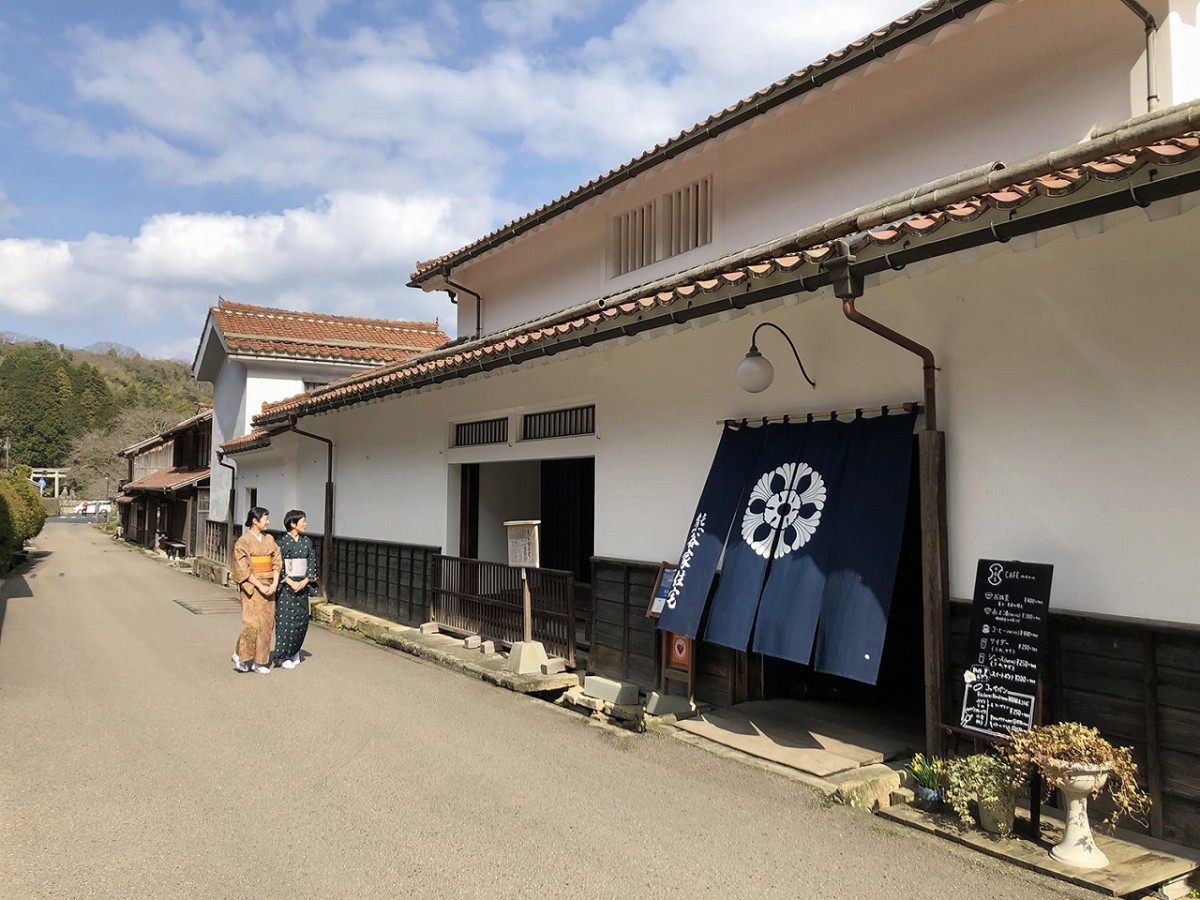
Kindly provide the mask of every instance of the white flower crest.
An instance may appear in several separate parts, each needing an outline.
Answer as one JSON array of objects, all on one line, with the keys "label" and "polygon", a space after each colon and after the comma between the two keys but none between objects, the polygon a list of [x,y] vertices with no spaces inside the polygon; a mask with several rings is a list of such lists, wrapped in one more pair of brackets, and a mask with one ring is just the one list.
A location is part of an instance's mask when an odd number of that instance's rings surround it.
[{"label": "white flower crest", "polygon": [[779,558],[802,547],[809,541],[819,525],[822,511],[827,499],[827,488],[820,474],[804,462],[784,464],[763,474],[753,487],[742,522],[742,537],[759,556],[769,558],[772,554],[772,544],[775,533],[780,534],[774,549],[774,557]]}]

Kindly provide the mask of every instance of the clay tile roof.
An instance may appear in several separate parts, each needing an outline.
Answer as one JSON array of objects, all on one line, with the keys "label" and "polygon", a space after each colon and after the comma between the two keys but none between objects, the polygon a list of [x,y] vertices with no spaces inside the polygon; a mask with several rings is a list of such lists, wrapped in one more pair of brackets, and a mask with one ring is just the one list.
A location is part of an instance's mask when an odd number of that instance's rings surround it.
[{"label": "clay tile roof", "polygon": [[176,434],[189,428],[212,419],[213,413],[211,404],[206,404],[198,413],[178,423],[160,434],[160,437],[165,437]]},{"label": "clay tile roof", "polygon": [[834,78],[868,63],[948,23],[961,20],[991,0],[931,0],[909,13],[853,42],[847,46],[731,105],[700,123],[657,145],[631,160],[461,248],[433,259],[417,262],[409,286],[416,286],[444,267],[453,267],[485,252],[600,194],[618,184],[779,106],[786,101],[825,84]]},{"label": "clay tile roof", "polygon": [[[228,455],[269,446],[272,432],[262,428],[256,428],[247,434],[227,441],[220,445],[220,449]],[[289,402],[285,400],[279,402],[284,403]]]},{"label": "clay tile roof", "polygon": [[[794,291],[816,290],[796,271],[804,264],[817,276],[820,262],[834,252],[834,242],[845,240],[856,255],[874,247],[889,247],[902,235],[914,240],[932,239],[945,227],[986,227],[972,220],[1001,212],[1004,223],[1024,206],[1039,202],[1054,207],[1068,202],[1095,177],[1099,182],[1123,182],[1111,189],[1125,200],[1134,192],[1132,177],[1148,166],[1158,166],[1158,182],[1167,177],[1169,167],[1200,161],[1200,133],[1194,126],[1174,137],[1107,154],[1089,162],[1055,168],[1049,161],[1053,155],[1020,164],[1014,169],[964,173],[958,191],[978,190],[972,195],[955,197],[949,187],[938,193],[946,199],[928,209],[912,209],[900,220],[867,224],[882,209],[893,209],[892,197],[853,215],[839,216],[773,242],[713,263],[708,270],[696,270],[615,296],[594,300],[510,330],[362,372],[285,400],[267,404],[253,422],[260,427],[282,422],[292,415],[307,415],[339,408],[464,374],[469,366],[482,371],[519,362],[516,351],[526,345],[522,355],[557,352],[561,343],[584,347],[610,336],[657,327],[675,321],[678,313],[708,314],[703,304],[744,293],[748,281],[769,278],[771,273],[792,274],[787,286]],[[1200,123],[1199,103],[1162,118],[1154,128],[1178,127],[1176,122]],[[1141,125],[1074,149],[1078,155],[1143,132]],[[1010,173],[1041,169],[1023,180],[1005,185]],[[887,253],[882,262],[892,265]]]},{"label": "clay tile roof", "polygon": [[127,483],[123,489],[125,493],[141,491],[163,492],[177,489],[197,483],[209,477],[210,472],[209,468],[199,469],[165,468],[132,482]]},{"label": "clay tile roof", "polygon": [[231,354],[329,360],[367,364],[402,361],[418,353],[442,346],[449,338],[440,330],[438,322],[420,322],[363,318],[291,311],[232,302],[223,298],[209,311]]}]

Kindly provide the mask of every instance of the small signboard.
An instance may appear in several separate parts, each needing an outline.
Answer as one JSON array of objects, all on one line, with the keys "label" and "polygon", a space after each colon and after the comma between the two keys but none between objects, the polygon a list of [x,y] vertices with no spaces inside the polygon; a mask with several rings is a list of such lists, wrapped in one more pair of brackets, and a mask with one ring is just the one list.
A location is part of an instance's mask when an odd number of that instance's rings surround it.
[{"label": "small signboard", "polygon": [[1031,728],[1035,723],[1041,667],[1043,659],[1053,565],[1015,561],[980,560],[978,564],[966,656],[965,687],[960,726],[973,731],[999,735]]},{"label": "small signboard", "polygon": [[515,520],[503,522],[507,532],[508,566],[522,568],[538,568],[540,564],[539,543],[539,530],[540,520]]},{"label": "small signboard", "polygon": [[668,694],[670,681],[679,681],[685,683],[688,700],[694,700],[695,684],[695,671],[693,647],[693,639],[664,630],[660,632],[662,643],[662,667],[660,681],[660,693]]},{"label": "small signboard", "polygon": [[646,613],[648,617],[658,618],[664,608],[678,569],[677,564],[665,562],[661,563],[650,602]]}]

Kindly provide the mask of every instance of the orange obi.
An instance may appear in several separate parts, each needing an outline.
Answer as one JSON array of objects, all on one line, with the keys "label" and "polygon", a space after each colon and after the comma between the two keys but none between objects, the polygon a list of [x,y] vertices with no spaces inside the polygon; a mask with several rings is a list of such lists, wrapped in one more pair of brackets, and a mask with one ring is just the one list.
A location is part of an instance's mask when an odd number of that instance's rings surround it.
[{"label": "orange obi", "polygon": [[261,584],[269,584],[274,575],[273,557],[270,555],[251,555],[250,559],[252,576]]}]

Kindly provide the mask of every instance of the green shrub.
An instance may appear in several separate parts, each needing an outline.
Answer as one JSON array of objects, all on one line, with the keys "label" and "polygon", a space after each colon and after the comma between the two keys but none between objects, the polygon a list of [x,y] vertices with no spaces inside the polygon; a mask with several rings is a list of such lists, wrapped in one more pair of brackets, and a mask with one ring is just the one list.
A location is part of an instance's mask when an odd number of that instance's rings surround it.
[{"label": "green shrub", "polygon": [[23,547],[24,543],[39,534],[45,522],[45,508],[38,490],[28,479],[30,470],[26,467],[19,466],[0,476],[0,570],[8,569],[13,555]]}]

